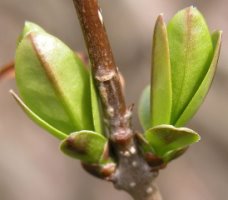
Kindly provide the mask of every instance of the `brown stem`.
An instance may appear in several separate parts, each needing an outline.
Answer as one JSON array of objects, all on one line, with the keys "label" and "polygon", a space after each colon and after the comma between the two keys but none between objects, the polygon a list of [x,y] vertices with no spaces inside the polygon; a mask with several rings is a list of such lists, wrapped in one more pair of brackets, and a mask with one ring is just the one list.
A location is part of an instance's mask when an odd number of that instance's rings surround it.
[{"label": "brown stem", "polygon": [[112,51],[109,42],[105,29],[101,11],[96,0],[73,0],[83,32],[89,55],[92,66],[93,77],[94,77],[99,94],[101,98],[102,105],[105,116],[105,122],[107,123],[108,135],[114,151],[118,165],[116,170],[110,179],[116,188],[127,191],[135,200],[160,200],[160,193],[154,185],[154,180],[158,172],[154,172],[144,159],[139,150],[135,138],[135,133],[131,126],[132,106],[128,108],[126,106],[121,84],[119,73],[113,57]]},{"label": "brown stem", "polygon": [[[125,127],[126,123],[122,124],[123,120],[120,121],[119,119],[125,117],[126,111],[126,106],[119,77],[117,68],[115,64],[111,49],[106,33],[103,23],[101,12],[96,1],[92,0],[75,0],[74,2],[82,28],[92,66],[93,75],[94,75],[97,85],[102,97],[102,101],[104,108],[105,114],[108,119],[106,120],[109,122],[110,132],[112,132],[120,127]],[[117,123],[120,122],[121,124]]]}]

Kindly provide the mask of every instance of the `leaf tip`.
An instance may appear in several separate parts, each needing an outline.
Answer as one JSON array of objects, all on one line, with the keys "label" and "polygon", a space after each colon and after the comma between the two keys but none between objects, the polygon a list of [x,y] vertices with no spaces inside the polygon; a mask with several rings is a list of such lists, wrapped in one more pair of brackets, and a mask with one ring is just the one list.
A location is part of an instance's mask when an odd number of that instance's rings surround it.
[{"label": "leaf tip", "polygon": [[200,14],[201,15],[198,9],[196,9],[198,8],[192,5],[182,10],[183,11],[184,11],[187,16],[193,16],[191,17],[196,16]]},{"label": "leaf tip", "polygon": [[15,90],[11,89],[8,91],[10,95],[12,95],[15,100],[18,101],[19,101],[19,97],[18,96],[14,91]]},{"label": "leaf tip", "polygon": [[163,19],[164,17],[164,13],[160,13],[158,17],[159,18]]},{"label": "leaf tip", "polygon": [[16,93],[12,90],[14,89],[10,89],[8,92],[11,94]]},{"label": "leaf tip", "polygon": [[164,14],[162,13],[160,13],[157,18],[156,23],[155,27],[156,26],[165,24],[164,19]]},{"label": "leaf tip", "polygon": [[197,7],[193,5],[189,6],[190,9],[197,9]]},{"label": "leaf tip", "polygon": [[223,30],[218,30],[219,40],[223,39],[222,38],[223,32]]},{"label": "leaf tip", "polygon": [[196,6],[192,5],[186,8],[188,10],[198,10]]}]

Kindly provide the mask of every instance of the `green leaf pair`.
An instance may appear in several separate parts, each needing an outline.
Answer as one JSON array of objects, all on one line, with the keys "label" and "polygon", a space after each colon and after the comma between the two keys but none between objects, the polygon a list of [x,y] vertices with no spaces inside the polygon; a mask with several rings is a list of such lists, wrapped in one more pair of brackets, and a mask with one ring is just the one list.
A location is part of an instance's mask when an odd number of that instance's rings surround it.
[{"label": "green leaf pair", "polygon": [[145,89],[140,100],[139,111],[140,120],[144,129],[163,124],[171,124],[177,127],[183,126],[186,122],[190,120],[201,104],[210,87],[215,71],[218,59],[221,42],[221,31],[217,31],[211,35],[208,29],[203,17],[196,8],[190,7],[189,8],[179,11],[168,24],[167,29],[161,14],[158,18],[155,27],[153,41],[152,64],[151,87]]},{"label": "green leaf pair", "polygon": [[[75,157],[85,162],[89,162],[100,163],[107,139],[103,136],[104,132],[98,98],[90,71],[86,69],[85,65],[75,53],[61,41],[55,37],[46,33],[40,26],[26,21],[24,29],[18,40],[18,46],[16,52],[15,66],[16,70],[16,81],[21,99],[12,91],[11,92],[14,97],[19,104],[30,118],[57,138],[63,141],[61,148],[66,154],[72,155],[71,149],[67,149],[66,142],[74,138],[75,140],[71,145],[75,145],[75,149],[80,149],[82,153],[75,151]],[[83,145],[78,145],[81,141]],[[84,145],[84,150],[82,149]]]},{"label": "green leaf pair", "polygon": [[[155,27],[153,39],[152,62],[151,85],[144,90],[139,103],[139,115],[140,121],[146,133],[146,137],[150,144],[154,148],[155,154],[163,158],[171,149],[167,150],[165,142],[168,131],[171,138],[174,133],[178,138],[180,132],[186,134],[181,134],[181,138],[186,137],[184,146],[180,143],[176,142],[172,145],[172,150],[177,150],[192,143],[197,140],[187,140],[188,135],[192,133],[192,138],[195,138],[195,133],[188,129],[176,128],[167,125],[172,125],[176,127],[182,127],[192,118],[202,103],[208,91],[215,73],[216,67],[218,60],[221,43],[221,31],[215,32],[211,35],[204,19],[200,12],[195,7],[190,7],[178,12],[170,21],[167,27],[161,14],[158,18]],[[156,142],[151,142],[158,132],[153,130],[159,130],[159,139],[155,139]],[[160,134],[162,129],[167,133]]]}]

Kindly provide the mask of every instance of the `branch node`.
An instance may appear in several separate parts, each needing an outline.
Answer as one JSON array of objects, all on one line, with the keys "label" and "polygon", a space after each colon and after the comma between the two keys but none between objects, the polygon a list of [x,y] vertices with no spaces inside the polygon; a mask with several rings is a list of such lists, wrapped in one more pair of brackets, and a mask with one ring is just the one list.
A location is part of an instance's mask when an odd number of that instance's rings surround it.
[{"label": "branch node", "polygon": [[98,81],[103,82],[111,80],[115,76],[116,72],[113,70],[107,69],[102,66],[98,66],[97,68],[99,69],[95,72],[95,79]]}]

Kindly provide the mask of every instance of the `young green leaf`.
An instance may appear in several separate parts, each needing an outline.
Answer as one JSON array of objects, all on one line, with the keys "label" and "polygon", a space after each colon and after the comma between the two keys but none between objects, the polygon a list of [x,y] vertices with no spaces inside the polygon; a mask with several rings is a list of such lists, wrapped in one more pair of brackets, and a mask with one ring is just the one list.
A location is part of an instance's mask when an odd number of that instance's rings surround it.
[{"label": "young green leaf", "polygon": [[138,110],[139,119],[141,124],[144,129],[145,130],[146,130],[152,127],[151,123],[150,106],[150,86],[148,86],[143,90],[142,94],[140,98]]},{"label": "young green leaf", "polygon": [[102,134],[104,134],[103,124],[101,116],[102,115],[99,103],[99,101],[97,93],[95,86],[95,84],[92,76],[92,72],[90,72],[90,85],[91,101],[92,110],[93,122],[95,132]]},{"label": "young green leaf", "polygon": [[177,121],[175,125],[177,126],[181,126],[185,124],[195,113],[199,107],[202,103],[210,87],[215,73],[218,60],[219,56],[220,49],[221,45],[221,38],[222,32],[220,31],[216,31],[218,32],[213,33],[212,37],[214,46],[214,55],[208,71],[207,72],[203,80],[195,94],[189,103],[186,107],[184,111],[181,115]]},{"label": "young green leaf", "polygon": [[46,122],[57,129],[67,134],[75,131],[87,129],[88,130],[93,130],[93,126],[91,108],[90,95],[89,78],[89,74],[84,67],[80,59],[68,47],[55,37],[45,33],[31,32],[24,37],[17,48],[15,65],[16,69],[16,80],[20,95],[25,104],[37,115]]},{"label": "young green leaf", "polygon": [[[154,154],[159,157],[165,160],[166,160],[167,155],[168,155],[172,152],[176,152],[181,150],[185,148],[191,144],[198,142],[200,140],[200,136],[197,133],[190,129],[186,128],[175,128],[174,126],[170,125],[160,125],[146,131],[145,133],[145,137]],[[148,149],[148,147],[145,148]]]},{"label": "young green leaf", "polygon": [[170,52],[171,63],[172,83],[172,111],[171,124],[175,124],[182,113],[190,101],[197,90],[209,68],[212,56],[213,50],[213,46],[210,34],[207,26],[205,22],[203,17],[197,9],[193,7],[188,8],[178,12],[169,23],[167,28],[168,32],[168,36]]},{"label": "young green leaf", "polygon": [[31,110],[28,107],[16,94],[16,93],[11,90],[10,91],[11,95],[13,96],[16,101],[21,107],[30,118],[39,125],[43,128],[45,129],[52,134],[52,135],[61,140],[65,139],[67,136],[68,135],[64,133],[52,126],[46,122],[38,116]]},{"label": "young green leaf", "polygon": [[169,50],[169,46],[166,25],[163,19],[162,15],[160,15],[157,20],[154,31],[153,41],[152,60],[151,88],[151,121],[152,127],[157,125],[164,124],[169,124],[170,122],[172,103],[172,95],[171,74],[170,57]]},{"label": "young green leaf", "polygon": [[80,132],[71,133],[67,138],[63,140],[60,146],[61,149],[63,153],[72,157],[80,160],[86,163],[94,164],[99,163],[104,163],[105,161],[103,158],[103,153],[104,155],[105,148],[107,141],[107,139],[101,135],[95,132],[89,131],[78,131]]}]

